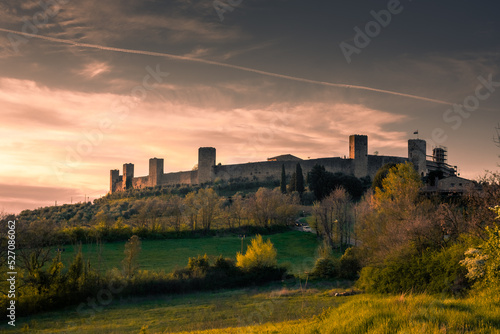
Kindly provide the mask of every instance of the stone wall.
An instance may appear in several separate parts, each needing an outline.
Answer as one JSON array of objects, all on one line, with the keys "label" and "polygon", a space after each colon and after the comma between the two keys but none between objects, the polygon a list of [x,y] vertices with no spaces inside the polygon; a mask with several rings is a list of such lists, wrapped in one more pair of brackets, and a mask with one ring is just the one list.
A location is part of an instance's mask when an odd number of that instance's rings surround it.
[{"label": "stone wall", "polygon": [[369,176],[373,179],[379,168],[383,166],[388,163],[397,163],[395,164],[404,163],[408,161],[408,159],[407,158],[391,156],[390,156],[369,155],[368,158],[368,166],[367,171]]},{"label": "stone wall", "polygon": [[136,189],[140,189],[145,188],[150,186],[149,179],[149,177],[148,176],[145,176],[141,177],[137,177],[133,178],[132,183],[132,188]]},{"label": "stone wall", "polygon": [[[112,170],[110,174],[110,192],[126,189],[131,187],[136,188],[152,187],[160,185],[193,185],[207,183],[218,180],[264,181],[281,180],[282,164],[288,177],[295,173],[297,161],[265,161],[233,165],[216,165],[216,149],[212,147],[201,147],[198,154],[198,170],[164,174],[164,159],[150,158],[149,165],[149,176],[134,178],[134,164],[123,164],[123,176],[119,176],[119,170]],[[379,168],[388,163],[403,163],[407,161],[413,162],[420,175],[424,175],[432,162],[426,161],[426,141],[418,139],[409,139],[408,144],[408,158],[391,156],[368,155],[368,137],[363,135],[352,135],[349,139],[349,159],[337,157],[303,160],[299,160],[305,177],[310,170],[316,165],[323,165],[327,171],[334,173],[338,172],[360,178],[367,176],[374,177]],[[451,167],[449,174],[453,174]]]},{"label": "stone wall", "polygon": [[198,171],[193,171],[179,172],[163,174],[161,178],[161,182],[159,182],[159,185],[175,185],[179,184],[184,185],[192,185],[197,184],[198,176]]},{"label": "stone wall", "polygon": [[269,161],[232,165],[219,165],[214,168],[214,179],[220,179],[226,181],[233,179],[238,179],[252,181],[256,181],[281,180],[282,165],[285,165],[285,172],[289,178],[295,172],[297,163],[300,163],[305,178],[308,172],[317,164],[325,166],[326,170],[334,173],[339,172],[346,174],[352,174],[352,160],[339,158],[322,158],[318,159],[303,160],[299,162],[295,161],[277,162],[279,161]]}]

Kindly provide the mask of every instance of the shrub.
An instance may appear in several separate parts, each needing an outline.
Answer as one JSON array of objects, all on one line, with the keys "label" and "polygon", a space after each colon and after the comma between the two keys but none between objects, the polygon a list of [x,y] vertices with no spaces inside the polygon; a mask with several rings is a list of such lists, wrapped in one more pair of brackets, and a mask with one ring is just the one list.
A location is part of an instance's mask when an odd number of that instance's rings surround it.
[{"label": "shrub", "polygon": [[356,248],[348,248],[345,252],[340,259],[339,268],[339,273],[340,277],[345,279],[354,280],[358,278],[359,273],[361,269],[361,266],[358,252]]},{"label": "shrub", "polygon": [[203,256],[199,255],[198,257],[190,257],[188,261],[188,264],[187,269],[193,273],[199,274],[203,274],[207,272],[210,267],[209,259],[207,255],[206,254]]},{"label": "shrub", "polygon": [[493,228],[486,227],[486,231],[488,235],[488,239],[477,248],[471,248],[465,252],[466,258],[461,263],[467,270],[467,278],[471,279],[475,284],[475,288],[498,288],[500,285],[500,228],[498,225]]},{"label": "shrub", "polygon": [[234,262],[231,259],[225,258],[221,255],[218,257],[217,257],[214,263],[214,268],[222,270],[229,270],[230,268],[234,268],[235,266]]},{"label": "shrub", "polygon": [[329,256],[330,257],[319,258],[316,262],[314,267],[310,275],[314,278],[323,278],[330,279],[339,277],[339,260],[336,258]]},{"label": "shrub", "polygon": [[251,240],[251,244],[244,255],[238,252],[237,255],[237,266],[243,270],[248,271],[260,268],[271,267],[277,267],[277,254],[276,250],[273,245],[269,239],[265,243],[261,235],[257,235],[256,237]]},{"label": "shrub", "polygon": [[465,276],[466,272],[460,264],[460,260],[463,259],[464,244],[456,244],[444,249],[440,251],[427,251],[420,253],[410,250],[406,253],[395,258],[386,260],[383,264],[376,266],[369,266],[362,269],[356,286],[368,292],[395,293],[402,293],[410,291],[416,292],[443,293],[449,295],[459,295],[464,293],[469,287],[469,282]]}]

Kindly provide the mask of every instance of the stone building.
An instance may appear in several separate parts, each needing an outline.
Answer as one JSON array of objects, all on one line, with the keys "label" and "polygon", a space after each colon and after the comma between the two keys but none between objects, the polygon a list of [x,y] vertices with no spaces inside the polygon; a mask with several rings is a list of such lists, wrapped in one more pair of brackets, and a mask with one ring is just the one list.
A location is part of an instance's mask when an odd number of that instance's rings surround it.
[{"label": "stone building", "polygon": [[323,165],[326,170],[334,173],[339,172],[360,178],[368,176],[373,178],[380,167],[388,163],[403,163],[407,161],[412,162],[420,176],[426,176],[430,171],[437,170],[442,171],[444,176],[454,176],[456,169],[446,163],[446,148],[435,148],[429,161],[426,152],[426,141],[421,139],[409,139],[408,144],[408,157],[400,157],[368,154],[368,137],[364,135],[350,135],[349,140],[349,158],[334,157],[304,160],[289,154],[277,156],[264,161],[243,164],[223,165],[216,165],[216,149],[212,147],[200,147],[198,153],[198,170],[169,173],[164,173],[164,159],[155,158],[149,159],[149,176],[134,177],[134,165],[129,163],[123,165],[123,175],[119,175],[119,170],[110,170],[110,193],[127,189],[161,186],[206,184],[216,180],[267,181],[280,179],[283,164],[288,175],[294,173],[297,162],[301,164],[302,170],[306,173],[316,165]]}]

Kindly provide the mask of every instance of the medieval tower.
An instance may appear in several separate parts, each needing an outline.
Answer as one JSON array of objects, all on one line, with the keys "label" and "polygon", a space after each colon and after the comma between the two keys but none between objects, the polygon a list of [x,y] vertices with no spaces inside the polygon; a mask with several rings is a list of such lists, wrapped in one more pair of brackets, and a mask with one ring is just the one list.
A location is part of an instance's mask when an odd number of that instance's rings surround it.
[{"label": "medieval tower", "polygon": [[122,189],[128,189],[132,188],[132,184],[134,176],[134,165],[130,163],[128,163],[123,165],[123,170]]},{"label": "medieval tower", "polygon": [[164,159],[152,158],[149,161],[149,176],[148,183],[150,187],[153,187],[159,184],[161,184],[161,179],[163,175],[164,171]]},{"label": "medieval tower", "polygon": [[349,159],[354,159],[353,168],[353,175],[359,178],[364,177],[368,175],[368,137],[365,135],[351,135],[349,138]]},{"label": "medieval tower", "polygon": [[408,142],[408,157],[409,161],[413,163],[415,169],[422,178],[427,172],[426,149],[426,141],[421,139],[409,139]]},{"label": "medieval tower", "polygon": [[119,174],[120,172],[120,171],[116,169],[110,171],[110,192],[112,193],[118,190],[120,179],[121,178]]},{"label": "medieval tower", "polygon": [[199,147],[198,162],[198,184],[201,184],[210,182],[214,179],[212,177],[214,173],[214,169],[216,162],[216,149],[212,147]]}]

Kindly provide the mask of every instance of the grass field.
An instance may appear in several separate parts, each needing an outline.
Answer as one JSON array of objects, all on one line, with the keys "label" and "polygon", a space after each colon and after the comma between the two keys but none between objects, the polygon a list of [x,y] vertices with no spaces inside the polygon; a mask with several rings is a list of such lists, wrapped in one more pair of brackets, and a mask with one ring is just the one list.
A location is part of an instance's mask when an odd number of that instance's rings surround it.
[{"label": "grass field", "polygon": [[[225,333],[308,333],[312,334],[333,333],[359,334],[368,333],[500,333],[500,294],[485,294],[461,299],[426,295],[382,295],[360,294],[352,296],[335,297],[334,293],[350,289],[349,282],[306,282],[302,279],[296,278],[259,287],[177,295],[160,295],[141,298],[135,297],[124,298],[118,294],[111,297],[109,304],[94,304],[94,309],[88,303],[79,311],[79,304],[62,310],[16,319],[16,329],[11,329],[5,322],[0,323],[0,333],[10,334],[24,332],[45,334],[54,333],[150,334],[157,333],[195,333],[202,334]],[[233,258],[242,245],[239,237],[221,237],[198,239],[143,241],[140,261],[141,269],[169,271],[176,267],[185,267],[188,257],[204,254],[215,256],[220,254]],[[318,244],[314,234],[294,231],[268,236],[277,248],[280,263],[288,263],[294,273],[302,273],[313,265]],[[102,259],[102,269],[119,267],[123,257],[124,243],[103,244]],[[83,245],[83,252],[95,263],[97,256],[96,245]],[[74,254],[72,247],[65,247],[64,260],[67,264]],[[244,247],[249,243],[250,238],[245,238]]]},{"label": "grass field", "polygon": [[359,295],[348,297],[339,297],[346,301],[333,306],[321,314],[307,319],[268,323],[248,326],[190,332],[192,334],[233,333],[269,333],[298,334],[333,333],[352,334],[375,333],[485,333],[500,333],[500,299],[499,295],[462,299],[442,298],[426,295],[392,296]]},{"label": "grass field", "polygon": [[24,330],[33,333],[100,333],[104,334],[151,333],[188,333],[192,331],[201,334],[224,333],[334,333],[352,334],[375,333],[500,333],[500,299],[499,295],[460,299],[446,298],[437,296],[421,295],[384,296],[363,294],[344,297],[334,297],[334,293],[344,290],[321,283],[310,284],[304,290],[304,281],[294,280],[258,288],[198,293],[181,296],[162,296],[140,299],[121,300],[117,298],[108,306],[92,314],[78,314],[75,307],[62,311],[33,316],[29,319],[18,319],[17,331],[6,330],[2,323],[0,333],[12,333]]},{"label": "grass field", "polygon": [[[169,296],[163,296],[122,300],[115,298],[111,304],[98,311],[93,315],[89,312],[78,314],[76,306],[60,311],[47,313],[17,320],[17,332],[22,328],[33,333],[118,333],[139,333],[143,326],[149,326],[147,333],[163,332],[170,333],[188,330],[194,330],[241,326],[269,322],[279,322],[312,317],[323,312],[327,307],[336,307],[347,300],[342,298],[332,298],[330,292],[322,285],[315,289],[308,289],[301,292],[300,285],[304,286],[305,281],[294,280],[284,283],[275,283],[263,287]],[[16,331],[7,331],[2,323],[0,333],[12,333]]]},{"label": "grass field", "polygon": [[[139,258],[140,269],[170,272],[174,269],[187,266],[188,258],[206,254],[210,256],[216,256],[220,255],[234,259],[241,248],[241,239],[237,236],[217,237],[193,239],[142,240],[142,248]],[[263,237],[265,239],[269,238],[277,249],[278,263],[288,265],[290,273],[299,274],[312,268],[315,260],[315,253],[318,246],[318,242],[315,234],[296,231],[291,231]],[[97,244],[91,244],[81,245],[85,258],[90,260],[93,267],[102,271],[114,268],[121,268],[121,262],[124,257],[124,248],[125,242],[103,244],[100,258]],[[74,246],[66,246],[61,258],[67,269],[74,255]],[[243,251],[250,243],[250,236],[243,239]]]}]

